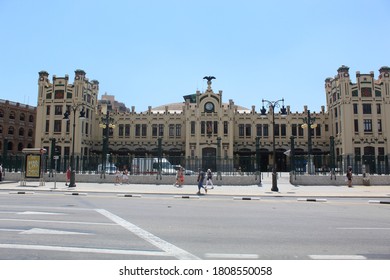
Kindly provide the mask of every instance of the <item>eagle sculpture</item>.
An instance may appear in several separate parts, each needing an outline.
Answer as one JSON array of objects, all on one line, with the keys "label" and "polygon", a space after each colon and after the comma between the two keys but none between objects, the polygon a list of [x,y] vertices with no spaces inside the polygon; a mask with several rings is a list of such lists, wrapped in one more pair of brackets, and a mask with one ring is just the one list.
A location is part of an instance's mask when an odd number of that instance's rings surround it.
[{"label": "eagle sculpture", "polygon": [[217,79],[213,76],[206,76],[202,79],[205,79],[209,82],[211,82],[212,79]]}]

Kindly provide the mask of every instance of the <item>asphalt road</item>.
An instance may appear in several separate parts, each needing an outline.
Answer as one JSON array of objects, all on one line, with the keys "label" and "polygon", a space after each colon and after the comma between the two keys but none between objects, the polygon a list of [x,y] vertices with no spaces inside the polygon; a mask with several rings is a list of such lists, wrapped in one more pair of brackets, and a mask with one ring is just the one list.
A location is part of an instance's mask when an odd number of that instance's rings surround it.
[{"label": "asphalt road", "polygon": [[390,205],[370,204],[367,199],[329,199],[315,202],[299,201],[295,198],[267,198],[256,200],[237,200],[227,196],[206,196],[185,198],[168,195],[144,195],[140,197],[119,197],[113,194],[89,194],[85,196],[75,196],[58,193],[46,193],[17,195],[2,191],[0,195],[0,259],[27,260],[38,259],[71,260],[86,259],[90,260],[107,259],[161,260],[188,259],[256,259],[279,260],[336,259],[390,259]]}]

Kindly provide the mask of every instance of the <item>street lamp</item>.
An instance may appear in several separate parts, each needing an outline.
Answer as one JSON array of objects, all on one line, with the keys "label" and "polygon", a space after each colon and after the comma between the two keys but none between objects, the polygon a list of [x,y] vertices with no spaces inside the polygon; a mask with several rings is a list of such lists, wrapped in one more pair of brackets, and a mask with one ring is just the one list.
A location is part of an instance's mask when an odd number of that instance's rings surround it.
[{"label": "street lamp", "polygon": [[[110,129],[114,129],[115,127],[114,120],[110,115],[110,111],[107,110],[106,116],[101,118],[101,122],[99,125],[99,127],[103,128],[103,140],[102,161],[102,171],[100,177],[105,179],[106,167],[108,160],[109,139],[109,133]],[[109,169],[111,169],[110,163],[109,165]]]},{"label": "street lamp", "polygon": [[273,139],[273,159],[272,178],[272,186],[271,191],[278,192],[277,182],[276,163],[276,159],[275,138],[275,108],[281,107],[280,106],[280,102],[282,102],[282,107],[280,111],[281,115],[285,115],[287,114],[287,110],[284,106],[284,100],[282,97],[282,99],[275,101],[270,101],[263,99],[262,98],[263,106],[261,110],[261,115],[265,115],[266,114],[266,110],[264,107],[264,103],[266,103],[269,108],[272,109],[272,113]]},{"label": "street lamp", "polygon": [[[81,120],[85,119],[85,114],[84,105],[85,104],[81,103],[75,105],[69,107],[73,112],[73,123],[72,142],[71,160],[71,164],[70,166],[71,170],[71,174],[69,187],[76,187],[75,180],[75,167],[74,158],[75,140],[75,136],[76,116],[76,112],[80,106],[82,108],[80,112],[79,119]],[[69,122],[69,117],[70,113],[69,111],[65,111],[63,119],[64,119]]]},{"label": "street lamp", "polygon": [[313,165],[311,157],[312,149],[312,140],[311,129],[313,129],[317,127],[317,124],[313,122],[315,122],[316,118],[312,118],[310,114],[310,110],[308,110],[308,115],[307,119],[306,116],[303,121],[304,123],[300,126],[304,129],[308,128],[308,174],[312,174],[312,169]]}]

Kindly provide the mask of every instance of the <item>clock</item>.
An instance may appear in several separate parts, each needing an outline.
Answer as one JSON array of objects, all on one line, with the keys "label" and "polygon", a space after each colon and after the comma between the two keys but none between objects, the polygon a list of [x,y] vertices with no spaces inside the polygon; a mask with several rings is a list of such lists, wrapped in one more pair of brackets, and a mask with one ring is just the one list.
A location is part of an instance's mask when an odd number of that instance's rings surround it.
[{"label": "clock", "polygon": [[214,110],[214,104],[212,102],[208,102],[204,105],[206,106],[204,107],[206,112],[213,112]]}]

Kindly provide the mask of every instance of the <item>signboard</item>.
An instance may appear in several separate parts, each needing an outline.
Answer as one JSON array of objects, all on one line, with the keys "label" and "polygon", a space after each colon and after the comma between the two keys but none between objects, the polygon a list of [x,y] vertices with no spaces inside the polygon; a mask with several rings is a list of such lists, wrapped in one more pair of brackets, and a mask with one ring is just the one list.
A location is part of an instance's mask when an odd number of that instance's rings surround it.
[{"label": "signboard", "polygon": [[27,154],[26,157],[26,162],[25,171],[26,169],[25,177],[28,178],[40,178],[41,174],[41,155],[37,154]]}]

